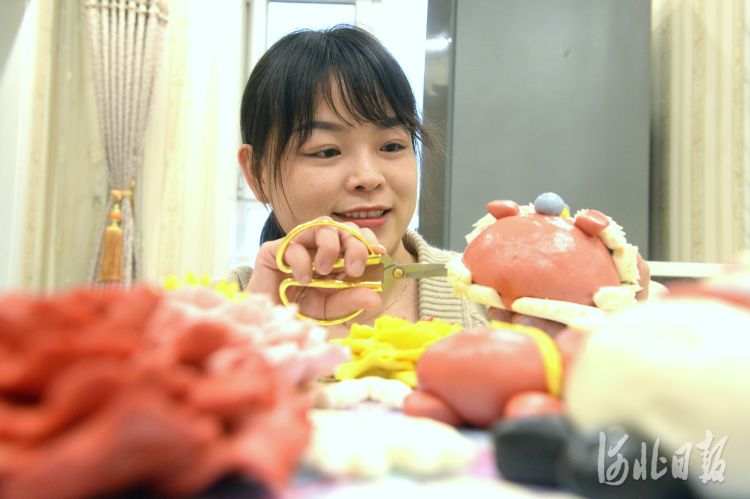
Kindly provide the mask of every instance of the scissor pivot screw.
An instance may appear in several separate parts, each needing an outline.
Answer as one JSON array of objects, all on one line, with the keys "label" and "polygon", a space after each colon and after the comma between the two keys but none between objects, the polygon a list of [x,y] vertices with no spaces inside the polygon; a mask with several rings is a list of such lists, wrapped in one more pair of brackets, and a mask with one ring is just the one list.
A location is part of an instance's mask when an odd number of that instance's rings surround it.
[{"label": "scissor pivot screw", "polygon": [[393,273],[394,277],[399,278],[403,277],[404,273],[404,270],[399,268],[396,268]]}]

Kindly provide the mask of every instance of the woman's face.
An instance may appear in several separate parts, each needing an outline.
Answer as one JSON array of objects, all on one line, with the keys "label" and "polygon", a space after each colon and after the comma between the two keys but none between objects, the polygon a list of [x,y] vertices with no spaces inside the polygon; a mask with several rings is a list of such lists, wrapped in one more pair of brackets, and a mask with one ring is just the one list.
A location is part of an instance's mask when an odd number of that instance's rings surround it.
[{"label": "woman's face", "polygon": [[[415,210],[417,190],[417,163],[410,133],[401,126],[382,128],[368,122],[358,122],[350,116],[344,116],[345,122],[324,102],[315,109],[313,128],[309,137],[296,152],[292,150],[285,158],[283,180],[284,190],[267,182],[270,201],[281,227],[287,232],[300,223],[325,215],[339,222],[352,222],[372,230],[394,258],[404,251],[401,240]],[[340,99],[333,99],[337,109],[344,109]]]}]

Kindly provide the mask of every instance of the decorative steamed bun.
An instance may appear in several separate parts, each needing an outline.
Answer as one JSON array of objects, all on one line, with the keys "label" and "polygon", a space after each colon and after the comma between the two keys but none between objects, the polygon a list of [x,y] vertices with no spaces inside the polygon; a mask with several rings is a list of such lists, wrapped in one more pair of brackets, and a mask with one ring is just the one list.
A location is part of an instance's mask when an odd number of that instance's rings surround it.
[{"label": "decorative steamed bun", "polygon": [[466,424],[485,429],[504,416],[523,414],[530,405],[556,407],[555,412],[563,410],[559,399],[563,374],[563,360],[554,341],[542,330],[533,327],[492,321],[488,326],[464,330],[434,343],[423,354],[417,366],[418,388],[404,399],[404,412],[409,415],[430,417],[455,426]]},{"label": "decorative steamed bun", "polygon": [[637,292],[648,286],[648,275],[640,275],[637,248],[627,242],[622,228],[609,217],[595,210],[581,210],[572,218],[567,206],[559,196],[553,193],[546,193],[539,196],[533,205],[521,206],[510,200],[491,201],[487,206],[489,213],[475,224],[475,228],[467,237],[468,245],[464,253],[449,263],[448,279],[458,296],[496,308],[581,327],[599,321],[605,312],[623,309],[635,304]]}]

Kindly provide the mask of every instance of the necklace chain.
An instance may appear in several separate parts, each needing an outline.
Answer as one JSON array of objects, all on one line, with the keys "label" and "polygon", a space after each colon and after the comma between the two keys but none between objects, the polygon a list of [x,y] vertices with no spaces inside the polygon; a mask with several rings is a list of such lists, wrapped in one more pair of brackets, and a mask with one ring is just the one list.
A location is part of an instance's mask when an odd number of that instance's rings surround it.
[{"label": "necklace chain", "polygon": [[[393,306],[404,294],[409,287],[409,281],[405,281],[405,285],[396,298],[393,300],[386,306],[373,315],[363,320],[356,322],[358,323],[362,323],[366,322],[383,314]],[[346,321],[342,323],[349,329],[355,323],[351,321]]]}]

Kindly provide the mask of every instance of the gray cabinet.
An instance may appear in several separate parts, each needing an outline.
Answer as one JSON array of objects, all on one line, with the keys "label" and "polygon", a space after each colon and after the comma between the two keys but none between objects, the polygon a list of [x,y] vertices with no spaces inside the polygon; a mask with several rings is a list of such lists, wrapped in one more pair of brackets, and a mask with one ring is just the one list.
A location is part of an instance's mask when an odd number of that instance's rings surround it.
[{"label": "gray cabinet", "polygon": [[609,215],[623,226],[631,243],[638,245],[645,258],[648,254],[649,194],[650,4],[649,0],[430,0],[428,16],[424,111],[426,119],[436,126],[446,150],[424,156],[420,210],[420,231],[434,244],[462,251],[472,223],[485,214],[485,203],[494,199],[511,199],[521,203],[531,202],[541,192],[556,191],[574,210],[593,207]]}]

